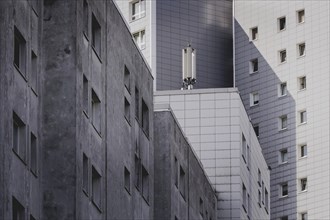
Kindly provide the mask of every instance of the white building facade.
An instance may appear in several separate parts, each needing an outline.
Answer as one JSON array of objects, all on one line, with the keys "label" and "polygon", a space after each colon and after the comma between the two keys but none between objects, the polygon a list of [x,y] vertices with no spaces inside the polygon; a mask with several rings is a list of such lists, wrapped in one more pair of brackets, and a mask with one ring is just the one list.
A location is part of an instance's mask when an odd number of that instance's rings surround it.
[{"label": "white building facade", "polygon": [[237,89],[233,88],[226,89],[203,89],[176,91],[160,91],[155,93],[154,100],[155,105],[170,104],[184,132],[202,163],[207,174],[216,190],[218,199],[218,219],[270,219],[269,208],[269,197],[270,193],[269,170],[261,151],[257,137],[246,113]]},{"label": "white building facade", "polygon": [[329,123],[330,89],[329,66],[330,60],[329,35],[330,1],[234,1],[234,21],[235,71],[236,85],[240,92],[244,105],[253,124],[260,134],[259,139],[267,162],[271,167],[271,219],[324,219],[329,219],[330,213],[330,189],[329,185],[330,173]]}]

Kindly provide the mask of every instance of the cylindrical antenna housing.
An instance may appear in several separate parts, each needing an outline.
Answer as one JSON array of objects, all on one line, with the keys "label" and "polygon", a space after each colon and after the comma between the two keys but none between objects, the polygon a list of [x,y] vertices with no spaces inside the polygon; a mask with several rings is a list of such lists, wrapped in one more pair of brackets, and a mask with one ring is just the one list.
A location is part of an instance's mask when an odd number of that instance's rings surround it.
[{"label": "cylindrical antenna housing", "polygon": [[182,77],[183,83],[185,88],[191,89],[193,84],[195,84],[196,80],[196,50],[190,46],[190,43],[187,47],[182,50],[182,61],[183,59],[182,68]]}]

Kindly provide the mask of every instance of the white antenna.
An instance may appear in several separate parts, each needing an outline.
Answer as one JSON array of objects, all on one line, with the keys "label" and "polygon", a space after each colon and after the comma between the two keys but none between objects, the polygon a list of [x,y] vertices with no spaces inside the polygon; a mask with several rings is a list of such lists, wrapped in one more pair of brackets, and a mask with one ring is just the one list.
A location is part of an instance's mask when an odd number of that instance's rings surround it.
[{"label": "white antenna", "polygon": [[182,50],[182,57],[183,61],[182,66],[182,75],[183,85],[182,89],[189,89],[187,90],[193,89],[193,86],[196,82],[196,51],[194,48],[193,49],[189,43],[188,46]]}]

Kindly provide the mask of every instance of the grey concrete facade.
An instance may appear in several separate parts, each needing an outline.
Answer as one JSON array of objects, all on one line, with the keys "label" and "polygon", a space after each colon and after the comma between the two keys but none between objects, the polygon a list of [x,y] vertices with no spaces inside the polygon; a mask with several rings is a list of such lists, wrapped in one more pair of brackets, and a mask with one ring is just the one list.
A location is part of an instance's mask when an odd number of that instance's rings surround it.
[{"label": "grey concrete facade", "polygon": [[171,219],[203,219],[212,220],[216,219],[216,204],[217,200],[215,191],[208,179],[200,162],[190,145],[172,111],[168,105],[155,107],[154,117],[155,133],[154,139],[155,153],[155,209],[154,219],[164,220]]},{"label": "grey concrete facade", "polygon": [[1,21],[0,44],[3,48],[0,52],[0,94],[0,141],[1,149],[0,158],[2,162],[0,169],[0,219],[153,219],[153,182],[154,178],[153,165],[153,79],[149,69],[133,40],[128,28],[112,1],[24,1],[0,1]]},{"label": "grey concrete facade", "polygon": [[[260,134],[259,140],[268,164],[272,167],[271,176],[271,219],[308,219],[329,219],[330,191],[329,192],[330,162],[329,139],[329,62],[330,32],[329,28],[330,2],[324,1],[234,1],[235,33],[235,70],[236,84],[241,94],[245,106],[253,124],[258,125]],[[259,100],[257,105],[251,105],[251,93],[258,93]],[[257,71],[251,71],[251,61],[257,59],[258,64]],[[286,49],[286,59],[281,62],[279,53]],[[282,184],[287,184],[287,195],[281,195]],[[280,121],[282,116],[286,116],[286,126],[281,128]],[[251,30],[257,26],[257,36],[253,40]],[[302,182],[305,178],[308,186],[302,189]],[[285,156],[284,161],[280,156],[284,152]],[[286,88],[281,92],[281,85]],[[304,47],[301,52],[300,44]]]},{"label": "grey concrete facade", "polygon": [[244,107],[237,89],[235,88],[225,88],[221,89],[200,89],[177,91],[159,91],[155,93],[154,100],[155,106],[159,104],[169,104],[177,118],[179,123],[197,155],[203,165],[204,169],[216,191],[218,200],[217,205],[217,219],[270,219],[269,210],[269,202],[270,180],[268,167],[264,158],[257,138]]}]

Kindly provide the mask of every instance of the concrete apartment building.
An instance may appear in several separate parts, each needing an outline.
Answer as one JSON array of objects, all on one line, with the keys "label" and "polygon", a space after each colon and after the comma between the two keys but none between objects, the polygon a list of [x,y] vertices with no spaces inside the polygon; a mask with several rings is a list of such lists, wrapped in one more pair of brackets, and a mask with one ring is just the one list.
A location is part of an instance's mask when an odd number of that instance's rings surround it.
[{"label": "concrete apartment building", "polygon": [[155,153],[155,181],[155,209],[154,219],[197,219],[216,220],[216,203],[217,201],[215,191],[204,171],[203,167],[198,159],[184,134],[169,105],[163,106],[155,106],[154,119],[155,129],[154,127]]},{"label": "concrete apartment building", "polygon": [[[136,36],[137,44],[141,45],[141,50],[150,64],[155,80],[155,90],[181,89],[182,85],[181,81],[182,73],[182,54],[181,50],[190,43],[197,51],[197,72],[198,72],[196,88],[205,88],[232,87],[233,83],[232,36],[232,1],[228,0],[214,1],[215,0],[197,1],[178,0],[174,1],[134,0],[115,0],[131,29],[133,36]],[[144,38],[142,45],[138,32],[144,31]]]},{"label": "concrete apartment building", "polygon": [[33,1],[18,0],[14,1],[0,1],[0,43],[1,47],[0,78],[0,150],[0,219],[153,219],[154,184],[153,143],[153,78],[126,25],[112,1]]},{"label": "concrete apartment building", "polygon": [[270,219],[269,207],[270,186],[269,171],[256,135],[247,115],[237,89],[235,88],[224,88],[220,89],[206,89],[167,91],[159,91],[155,93],[154,101],[155,105],[162,104],[169,104],[177,118],[179,123],[197,155],[200,159],[207,174],[212,184],[216,190],[217,198],[217,219]]},{"label": "concrete apartment building", "polygon": [[236,85],[240,92],[245,107],[252,122],[259,130],[259,139],[267,162],[271,167],[271,219],[278,219],[329,219],[330,194],[329,177],[330,179],[329,120],[330,103],[329,98],[330,89],[329,70],[330,48],[329,27],[330,5],[329,1],[234,1],[234,16],[235,71]]}]

